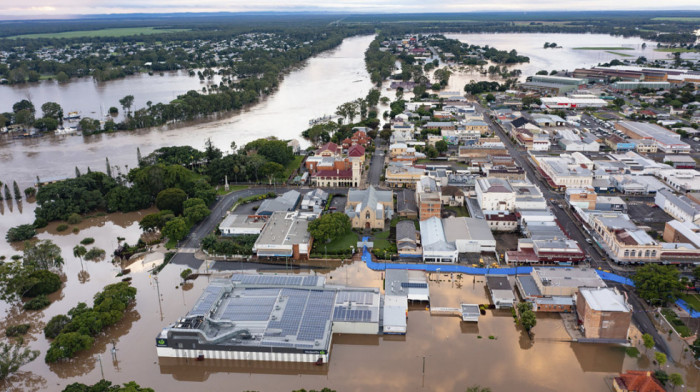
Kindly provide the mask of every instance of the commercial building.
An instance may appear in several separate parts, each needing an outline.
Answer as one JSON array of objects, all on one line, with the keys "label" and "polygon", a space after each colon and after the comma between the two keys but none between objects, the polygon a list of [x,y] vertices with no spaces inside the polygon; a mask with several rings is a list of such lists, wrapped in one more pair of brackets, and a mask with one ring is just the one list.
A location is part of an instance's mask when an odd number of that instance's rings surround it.
[{"label": "commercial building", "polygon": [[659,150],[668,153],[690,153],[691,147],[687,143],[680,141],[680,135],[667,129],[655,124],[641,122],[627,121],[620,121],[615,124],[615,128],[633,139],[649,139],[655,141]]},{"label": "commercial building", "polygon": [[274,212],[270,217],[253,246],[253,251],[259,257],[281,257],[297,259],[308,259],[312,245],[313,239],[308,231],[308,225],[309,221],[307,217],[300,216],[299,212]]},{"label": "commercial building", "polygon": [[446,240],[451,243],[454,243],[459,254],[468,253],[495,252],[496,246],[496,241],[487,222],[482,219],[463,217],[450,217],[442,220],[442,224]]},{"label": "commercial building", "polygon": [[673,221],[666,222],[663,234],[663,238],[666,243],[676,243],[689,244],[700,250],[700,225],[697,224],[690,221],[686,221],[672,220]]},{"label": "commercial building", "polygon": [[487,213],[483,215],[491,231],[498,232],[512,232],[518,230],[518,219],[516,214],[507,212],[500,211],[495,213]]},{"label": "commercial building", "polygon": [[[578,156],[585,158],[581,153],[574,153],[572,154],[563,154],[557,157],[536,155],[530,154],[531,158],[539,165],[539,169],[551,187],[558,189],[591,187],[593,178],[592,172],[589,168],[589,164],[585,161],[579,161]],[[586,159],[589,163],[591,161]]]},{"label": "commercial building", "polygon": [[383,333],[402,335],[406,333],[407,329],[407,325],[408,305],[409,301],[429,302],[430,298],[429,288],[426,277],[424,272],[411,270],[388,269],[385,274],[385,291],[382,322],[383,322]]},{"label": "commercial building", "polygon": [[404,187],[413,188],[418,180],[425,174],[425,169],[401,164],[389,164],[385,173],[385,185],[392,187]]},{"label": "commercial building", "polygon": [[486,278],[488,290],[492,301],[496,309],[511,308],[515,306],[516,298],[514,294],[510,283],[507,276],[497,275],[487,275]]},{"label": "commercial building", "polygon": [[500,178],[480,178],[476,180],[475,186],[476,198],[482,210],[497,211],[513,211],[515,207],[515,192],[508,181]]},{"label": "commercial building", "polygon": [[269,216],[255,215],[230,214],[220,223],[219,228],[220,232],[224,236],[251,235],[256,235],[260,234],[267,221]]},{"label": "commercial building", "polygon": [[563,268],[559,267],[555,268],[551,267],[533,267],[530,276],[542,296],[550,297],[555,296],[566,296],[570,297],[575,295],[580,287],[593,287],[598,288],[607,286],[594,269],[588,268],[575,268],[571,267]]},{"label": "commercial building", "polygon": [[328,199],[328,193],[319,188],[315,188],[314,190],[308,192],[303,196],[301,204],[301,210],[308,211],[312,211],[318,213],[322,212],[325,207],[326,203]]},{"label": "commercial building", "polygon": [[218,280],[211,283],[187,315],[162,330],[156,337],[158,357],[195,358],[264,361],[322,363],[329,361],[333,333],[360,334],[377,334],[379,330],[380,292],[375,288],[350,288],[339,286],[326,286],[324,278],[316,276],[292,276],[253,274],[236,274],[229,280]]},{"label": "commercial building", "polygon": [[367,190],[353,189],[349,189],[345,210],[346,215],[350,218],[353,228],[380,229],[384,229],[385,221],[391,219],[394,213],[393,202],[393,191],[379,191],[374,186],[370,186]]},{"label": "commercial building", "polygon": [[541,97],[540,99],[545,107],[549,109],[573,109],[596,108],[607,107],[607,101],[597,98],[573,98],[561,96],[557,96],[555,97]]},{"label": "commercial building", "polygon": [[418,217],[418,211],[417,206],[415,200],[415,194],[413,190],[409,189],[404,189],[398,190],[395,193],[397,197],[397,203],[396,212],[398,216],[407,218],[414,219]]},{"label": "commercial building", "polygon": [[641,89],[658,90],[660,89],[664,90],[668,90],[671,85],[669,82],[657,81],[652,82],[632,81],[619,81],[613,83],[610,85],[612,89],[620,91],[632,90]]},{"label": "commercial building", "polygon": [[632,307],[628,303],[625,297],[614,288],[605,288],[580,288],[576,298],[576,306],[578,319],[585,338],[594,339],[604,339],[609,342],[616,342],[627,343],[632,313]]},{"label": "commercial building", "polygon": [[458,259],[458,251],[456,246],[453,242],[449,242],[446,237],[442,222],[439,218],[434,217],[426,220],[420,221],[420,233],[423,250],[423,261],[433,263],[455,263]]},{"label": "commercial building", "polygon": [[700,191],[700,171],[693,169],[670,169],[666,170],[660,170],[657,175],[662,180],[677,192],[681,193],[696,192]]},{"label": "commercial building", "polygon": [[585,80],[581,79],[557,76],[543,75],[535,75],[528,77],[528,82],[521,83],[519,87],[524,90],[536,91],[545,94],[549,94],[556,95],[563,94],[583,88],[586,86]]},{"label": "commercial building", "polygon": [[442,203],[441,196],[441,191],[440,187],[434,178],[427,176],[422,176],[419,181],[416,182],[415,191],[416,203],[418,207],[420,221],[433,217],[441,217],[441,207]]},{"label": "commercial building", "polygon": [[666,155],[663,160],[664,163],[668,163],[676,169],[696,169],[696,162],[694,158],[688,155]]},{"label": "commercial building", "polygon": [[298,203],[301,196],[300,192],[294,190],[290,190],[281,195],[271,199],[265,199],[258,208],[256,212],[259,215],[271,215],[276,212],[282,212],[293,211]]},{"label": "commercial building", "polygon": [[655,200],[655,204],[673,217],[681,221],[700,223],[700,205],[687,197],[682,195],[678,196],[669,190],[661,189],[656,193]]},{"label": "commercial building", "polygon": [[662,246],[656,241],[645,231],[637,227],[629,218],[626,214],[615,212],[611,212],[590,211],[587,213],[582,213],[582,217],[587,216],[588,223],[593,229],[603,240],[602,247],[610,256],[614,261],[623,263],[634,262],[651,262],[660,260]]}]

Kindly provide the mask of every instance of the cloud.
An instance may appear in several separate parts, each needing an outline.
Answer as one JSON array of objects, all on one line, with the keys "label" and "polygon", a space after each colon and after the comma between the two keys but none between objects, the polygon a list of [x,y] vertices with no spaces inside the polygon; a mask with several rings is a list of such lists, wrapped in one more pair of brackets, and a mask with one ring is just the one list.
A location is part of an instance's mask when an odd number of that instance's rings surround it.
[{"label": "cloud", "polygon": [[[481,0],[295,0],[259,0],[252,2],[245,0],[122,0],[118,1],[108,0],[63,0],[60,7],[55,6],[56,0],[26,0],[20,3],[0,2],[0,14],[9,15],[48,16],[62,14],[99,14],[145,12],[217,12],[222,11],[235,12],[258,11],[319,11],[361,13],[376,12],[459,12],[482,11],[544,11],[561,10],[562,1],[548,0],[529,0],[525,2],[518,0],[500,0],[488,2]],[[655,9],[700,9],[700,4],[695,0],[671,0],[661,3],[649,0],[623,0],[612,2],[605,0],[589,0],[578,4],[573,9],[569,3],[566,10],[632,10]]]}]

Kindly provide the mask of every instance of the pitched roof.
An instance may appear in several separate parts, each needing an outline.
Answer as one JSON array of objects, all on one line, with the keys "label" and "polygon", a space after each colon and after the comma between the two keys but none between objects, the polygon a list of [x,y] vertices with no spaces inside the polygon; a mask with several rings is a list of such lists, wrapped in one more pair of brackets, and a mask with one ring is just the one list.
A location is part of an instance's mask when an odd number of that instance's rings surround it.
[{"label": "pitched roof", "polygon": [[316,152],[316,154],[318,154],[324,151],[330,151],[334,153],[337,153],[339,148],[338,145],[332,142],[328,142],[319,148]]},{"label": "pitched roof", "polygon": [[649,371],[628,370],[624,373],[621,373],[619,377],[616,377],[616,380],[625,391],[646,392],[664,392],[665,390],[655,378],[651,376],[651,372]]},{"label": "pitched roof", "polygon": [[365,152],[365,149],[362,145],[356,144],[348,148],[348,156],[353,157],[357,157],[364,156]]}]

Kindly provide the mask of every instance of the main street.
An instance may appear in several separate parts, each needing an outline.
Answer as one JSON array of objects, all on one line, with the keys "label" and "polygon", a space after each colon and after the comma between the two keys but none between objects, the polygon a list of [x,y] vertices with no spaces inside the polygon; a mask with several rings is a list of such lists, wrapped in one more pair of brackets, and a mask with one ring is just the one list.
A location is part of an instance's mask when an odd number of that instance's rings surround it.
[{"label": "main street", "polygon": [[588,240],[594,241],[582,229],[581,223],[572,216],[562,194],[552,190],[539,172],[535,169],[527,156],[527,152],[522,150],[515,146],[510,137],[506,135],[501,125],[494,122],[491,118],[489,111],[484,108],[479,104],[475,103],[476,110],[483,116],[489,127],[495,131],[503,142],[510,155],[520,167],[524,169],[529,179],[538,186],[552,208],[554,214],[566,233],[579,244],[582,249],[590,258],[591,265],[596,268],[615,269],[616,271],[623,272],[619,267],[605,262],[598,248],[587,241]]}]

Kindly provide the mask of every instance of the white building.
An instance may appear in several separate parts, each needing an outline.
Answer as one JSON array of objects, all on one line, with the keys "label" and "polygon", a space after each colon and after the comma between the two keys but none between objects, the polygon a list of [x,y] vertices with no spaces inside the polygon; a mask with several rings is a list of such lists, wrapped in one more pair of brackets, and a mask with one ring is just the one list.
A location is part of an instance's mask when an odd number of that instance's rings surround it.
[{"label": "white building", "polygon": [[676,191],[683,193],[700,191],[700,172],[694,169],[669,169],[659,171],[658,177]]},{"label": "white building", "polygon": [[420,222],[421,239],[423,247],[423,262],[442,262],[455,263],[458,259],[458,251],[456,246],[453,242],[449,242],[446,238],[442,222],[438,217],[433,217]]},{"label": "white building", "polygon": [[226,236],[249,235],[259,235],[268,220],[266,216],[253,215],[231,214],[226,217],[219,225],[219,229],[222,235]]},{"label": "white building", "polygon": [[673,217],[681,221],[685,222],[700,223],[700,205],[699,205],[685,196],[677,196],[670,191],[665,189],[662,189],[656,193],[655,200],[655,204]]},{"label": "white building", "polygon": [[476,180],[475,186],[476,198],[482,210],[499,211],[513,211],[515,207],[515,193],[508,180],[497,178],[480,178]]}]

